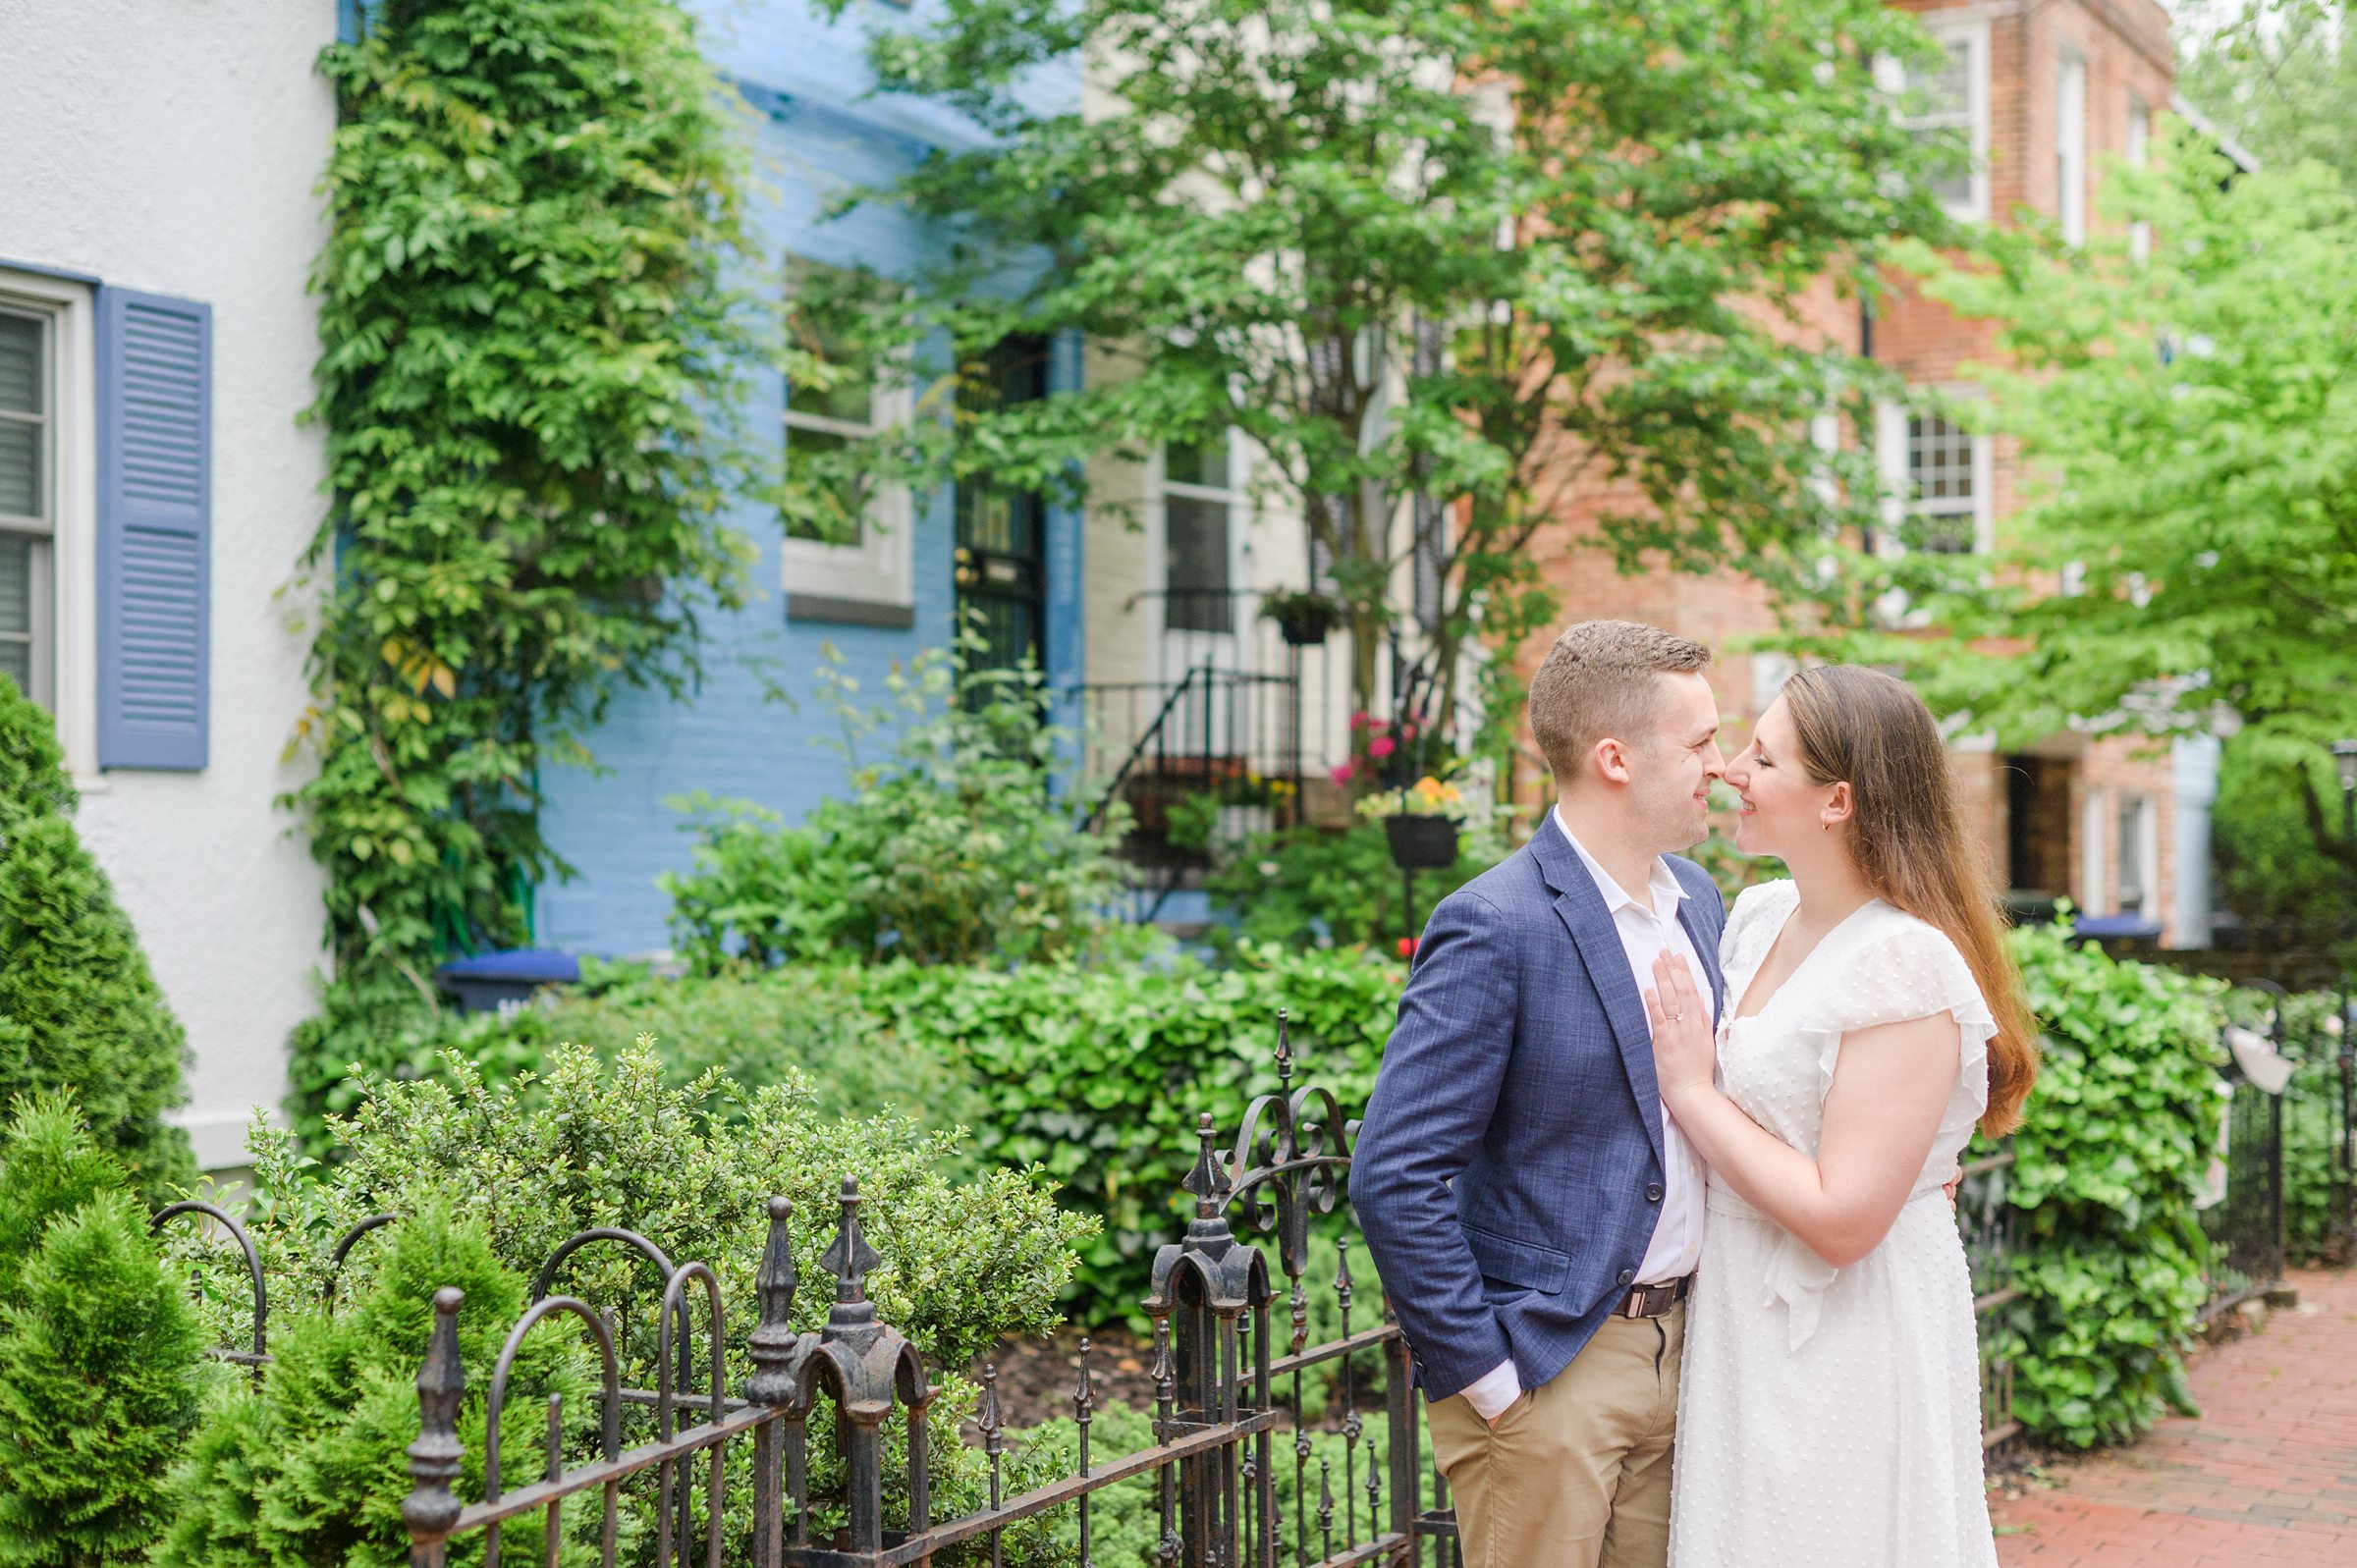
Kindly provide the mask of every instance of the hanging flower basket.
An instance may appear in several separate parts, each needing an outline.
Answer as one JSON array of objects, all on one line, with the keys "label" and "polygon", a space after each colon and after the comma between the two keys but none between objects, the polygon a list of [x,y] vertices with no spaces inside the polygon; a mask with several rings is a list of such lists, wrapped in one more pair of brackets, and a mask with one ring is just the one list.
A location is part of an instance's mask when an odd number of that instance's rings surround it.
[{"label": "hanging flower basket", "polygon": [[1400,813],[1382,817],[1393,862],[1402,870],[1440,870],[1454,865],[1458,854],[1458,823],[1453,817],[1439,815]]},{"label": "hanging flower basket", "polygon": [[1276,622],[1287,644],[1298,647],[1323,645],[1330,632],[1343,622],[1343,610],[1331,600],[1309,591],[1271,594],[1263,602],[1261,616]]}]

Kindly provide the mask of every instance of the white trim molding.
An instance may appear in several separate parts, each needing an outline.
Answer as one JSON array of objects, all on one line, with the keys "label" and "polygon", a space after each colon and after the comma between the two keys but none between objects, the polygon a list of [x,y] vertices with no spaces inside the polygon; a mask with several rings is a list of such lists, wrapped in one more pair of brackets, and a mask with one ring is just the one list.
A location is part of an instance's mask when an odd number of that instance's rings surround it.
[{"label": "white trim molding", "polygon": [[94,295],[86,285],[48,274],[0,267],[0,304],[42,316],[48,322],[50,417],[49,432],[48,562],[43,584],[49,660],[48,695],[68,768],[82,792],[103,791],[105,783],[97,768],[96,716],[96,492],[97,459]]}]

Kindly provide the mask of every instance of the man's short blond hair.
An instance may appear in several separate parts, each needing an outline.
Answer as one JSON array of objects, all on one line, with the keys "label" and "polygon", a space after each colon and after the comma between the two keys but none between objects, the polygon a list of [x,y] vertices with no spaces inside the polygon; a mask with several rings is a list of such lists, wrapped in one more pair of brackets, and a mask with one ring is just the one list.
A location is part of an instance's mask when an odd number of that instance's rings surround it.
[{"label": "man's short blond hair", "polygon": [[1614,620],[1595,620],[1574,623],[1562,631],[1530,683],[1528,706],[1532,731],[1561,789],[1579,779],[1582,760],[1600,740],[1611,737],[1634,744],[1649,737],[1662,721],[1666,705],[1657,676],[1703,671],[1712,657],[1702,644],[1653,626]]}]

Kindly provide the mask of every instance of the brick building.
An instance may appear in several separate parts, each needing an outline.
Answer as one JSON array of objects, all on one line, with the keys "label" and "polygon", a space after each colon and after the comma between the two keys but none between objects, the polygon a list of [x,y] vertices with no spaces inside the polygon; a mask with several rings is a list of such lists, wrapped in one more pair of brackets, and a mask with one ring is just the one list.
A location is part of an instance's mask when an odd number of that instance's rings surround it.
[{"label": "brick building", "polygon": [[[2104,157],[2141,158],[2156,115],[2171,108],[2174,60],[2167,15],[2155,0],[1897,0],[1920,18],[1946,59],[1935,81],[1908,83],[1931,100],[1919,124],[1964,132],[1974,156],[1940,188],[1952,213],[2002,224],[2022,209],[2054,219],[2066,237],[2085,234]],[[2209,943],[2209,805],[2215,792],[2216,743],[2162,745],[2066,731],[2014,754],[1967,736],[1952,751],[1968,819],[2001,884],[2026,908],[2063,897],[2110,929],[2153,934],[2171,946]],[[1895,400],[1879,408],[1870,439],[1891,499],[1885,549],[1904,531],[1921,548],[1986,551],[2019,503],[2019,461],[2010,442],[1971,434],[1931,412]],[[1660,624],[1721,647],[1774,625],[1759,588],[1744,579],[1659,573],[1624,578],[1591,542],[1606,505],[1631,499],[1591,492],[1537,548],[1568,620],[1609,615]],[[1871,318],[1828,290],[1813,303],[1808,329],[1895,369],[1910,387],[1969,399],[1968,361],[1990,357],[1990,331],[1901,288]],[[1740,735],[1773,699],[1791,666],[1781,656],[1726,652],[1713,675],[1726,713]],[[1543,638],[1522,655],[1533,668],[1546,649]]]}]

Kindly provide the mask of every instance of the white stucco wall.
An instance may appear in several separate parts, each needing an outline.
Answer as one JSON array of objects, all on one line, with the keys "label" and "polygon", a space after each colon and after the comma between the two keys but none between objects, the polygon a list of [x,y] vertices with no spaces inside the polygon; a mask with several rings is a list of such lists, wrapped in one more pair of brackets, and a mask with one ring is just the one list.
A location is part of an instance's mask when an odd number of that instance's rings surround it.
[{"label": "white stucco wall", "polygon": [[209,764],[201,773],[95,773],[88,509],[92,447],[70,427],[91,417],[86,378],[68,391],[59,561],[60,726],[84,791],[80,829],[109,873],[195,1052],[187,1120],[205,1166],[242,1163],[243,1130],[251,1108],[283,1098],[286,1035],[312,1008],[322,922],[319,878],[289,817],[272,804],[298,778],[280,759],[306,699],[296,597],[281,595],[324,511],[322,436],[295,422],[309,400],[318,340],[304,276],[324,238],[317,185],[334,120],[332,95],[312,64],[336,33],[336,0],[0,0],[0,286],[12,263],[209,302],[213,309],[210,712]]}]

